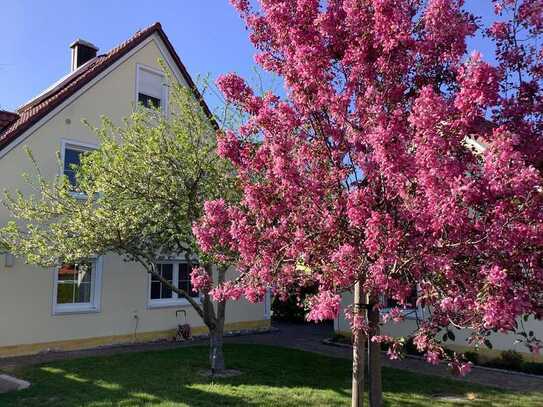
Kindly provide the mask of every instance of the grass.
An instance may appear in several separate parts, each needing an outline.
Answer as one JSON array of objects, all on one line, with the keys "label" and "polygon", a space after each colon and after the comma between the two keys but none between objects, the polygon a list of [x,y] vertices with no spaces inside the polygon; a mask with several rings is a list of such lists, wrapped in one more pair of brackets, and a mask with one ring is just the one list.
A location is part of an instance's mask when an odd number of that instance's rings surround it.
[{"label": "grass", "polygon": [[[32,382],[32,388],[18,392],[0,395],[0,407],[70,407],[151,406],[155,407],[212,406],[350,406],[350,363],[346,360],[332,358],[295,350],[257,345],[225,345],[227,367],[241,370],[243,375],[213,382],[195,373],[207,367],[207,347],[188,347],[172,350],[137,353],[63,361],[19,369],[15,374]],[[543,395],[509,392],[481,387],[444,379],[410,373],[394,369],[384,369],[383,376],[386,406],[543,406]],[[443,401],[451,396],[458,401]]]}]

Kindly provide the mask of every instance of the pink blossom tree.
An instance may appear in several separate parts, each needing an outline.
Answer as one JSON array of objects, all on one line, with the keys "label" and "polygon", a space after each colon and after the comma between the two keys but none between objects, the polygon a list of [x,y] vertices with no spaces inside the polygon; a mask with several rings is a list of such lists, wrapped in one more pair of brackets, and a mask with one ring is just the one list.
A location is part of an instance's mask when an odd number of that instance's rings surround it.
[{"label": "pink blossom tree", "polygon": [[[365,342],[370,348],[370,405],[381,404],[379,342],[388,342],[390,356],[396,357],[401,345],[398,339],[380,335],[379,297],[388,296],[400,304],[382,318],[400,320],[402,307],[417,286],[417,303],[429,311],[414,334],[415,344],[432,364],[446,359],[455,373],[466,374],[471,366],[459,355],[446,355],[442,345],[443,335],[452,336],[451,328],[470,329],[472,341],[487,344],[489,333],[518,331],[520,317],[543,318],[543,197],[541,192],[543,71],[541,41],[543,4],[540,0],[493,1],[497,23],[483,28],[476,17],[463,9],[463,0],[261,0],[256,8],[247,0],[234,0],[257,50],[256,63],[283,78],[288,96],[281,98],[271,93],[259,96],[236,74],[223,75],[217,83],[227,99],[245,112],[246,122],[236,131],[221,134],[218,152],[233,163],[244,198],[239,202],[212,201],[205,204],[205,216],[194,230],[201,247],[218,261],[237,265],[239,277],[212,290],[215,299],[236,299],[242,296],[259,302],[268,288],[281,297],[294,288],[316,283],[320,292],[308,301],[310,320],[332,319],[338,315],[341,293],[354,292],[354,305],[346,311],[353,331],[353,406],[362,405]],[[496,64],[488,64],[478,52],[467,56],[466,39],[482,31],[496,46]],[[536,350],[541,342],[526,334],[527,344]]]}]

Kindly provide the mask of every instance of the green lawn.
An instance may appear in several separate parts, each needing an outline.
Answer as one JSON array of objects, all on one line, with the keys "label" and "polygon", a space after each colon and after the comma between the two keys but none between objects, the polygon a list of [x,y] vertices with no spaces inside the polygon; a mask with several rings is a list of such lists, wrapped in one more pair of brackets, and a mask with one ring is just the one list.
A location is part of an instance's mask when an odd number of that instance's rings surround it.
[{"label": "green lawn", "polygon": [[[125,354],[109,357],[90,358],[51,363],[19,370],[16,374],[32,382],[33,386],[29,389],[10,394],[0,395],[0,406],[39,407],[53,407],[169,406],[349,406],[350,390],[350,363],[346,360],[336,359],[290,349],[253,345],[227,345],[225,351],[228,367],[241,370],[243,374],[233,378],[216,380],[214,384],[194,373],[207,366],[207,347],[191,347],[172,350]],[[384,369],[384,392],[387,406],[446,406],[450,405],[497,406],[543,406],[543,397],[529,394],[519,394],[490,389],[432,377],[417,375],[393,369]],[[447,402],[439,400],[444,396],[457,397],[466,401]],[[475,401],[468,401],[466,396],[475,397]]]}]

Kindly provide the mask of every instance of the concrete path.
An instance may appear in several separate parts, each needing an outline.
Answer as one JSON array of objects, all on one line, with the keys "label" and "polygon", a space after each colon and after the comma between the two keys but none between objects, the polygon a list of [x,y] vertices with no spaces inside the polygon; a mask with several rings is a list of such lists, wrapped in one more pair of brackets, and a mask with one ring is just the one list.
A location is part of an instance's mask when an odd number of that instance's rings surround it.
[{"label": "concrete path", "polygon": [[[323,339],[330,337],[333,333],[333,326],[329,324],[316,325],[312,324],[297,324],[275,323],[273,332],[229,337],[225,338],[225,343],[235,343],[258,344],[291,348],[317,353],[329,356],[350,359],[352,351],[348,348],[327,345],[322,343]],[[446,365],[433,366],[419,359],[409,358],[398,361],[391,361],[384,357],[383,365],[412,372],[449,378],[466,382],[505,389],[528,392],[538,391],[543,393],[543,377],[536,377],[475,367],[469,375],[464,378],[458,378],[451,375]],[[59,360],[96,356],[104,356],[121,353],[138,352],[152,350],[170,349],[180,347],[206,344],[208,340],[201,339],[186,343],[162,342],[146,344],[119,345],[86,350],[65,352],[51,352],[37,355],[8,358],[0,358],[0,369],[8,372],[20,366],[49,362]]]}]

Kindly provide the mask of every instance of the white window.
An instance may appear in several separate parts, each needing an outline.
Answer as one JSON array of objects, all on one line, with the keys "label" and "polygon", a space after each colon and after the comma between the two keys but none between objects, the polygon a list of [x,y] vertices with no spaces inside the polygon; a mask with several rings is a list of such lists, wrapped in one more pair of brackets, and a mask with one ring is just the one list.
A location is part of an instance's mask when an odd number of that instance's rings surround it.
[{"label": "white window", "polygon": [[74,264],[65,263],[61,265],[54,271],[54,281],[53,310],[54,314],[86,312],[100,312],[100,303],[102,264],[101,257]]},{"label": "white window", "polygon": [[[175,287],[182,289],[195,299],[199,299],[199,294],[193,291],[191,287],[189,265],[185,262],[164,262],[157,264],[157,270],[161,275],[165,279]],[[184,305],[188,304],[188,301],[177,294],[169,287],[161,282],[157,276],[150,275],[149,286],[149,291],[148,295],[150,307],[162,307]],[[193,263],[194,268],[198,265]]]},{"label": "white window", "polygon": [[140,65],[137,65],[136,100],[137,102],[147,108],[159,108],[166,112],[167,106],[167,87],[165,82],[165,78],[163,73],[152,68]]},{"label": "white window", "polygon": [[89,144],[72,141],[63,140],[62,143],[61,157],[63,162],[63,173],[67,178],[73,190],[77,191],[78,187],[77,174],[77,167],[79,167],[81,163],[81,158],[84,154],[96,149],[96,145]]},{"label": "white window", "polygon": [[417,302],[419,290],[417,286],[413,286],[409,295],[406,300],[405,304],[401,305],[399,302],[392,298],[384,295],[380,297],[381,312],[385,313],[389,312],[392,308],[397,307],[402,308],[402,313],[406,319],[413,319],[422,318],[424,314],[423,309],[420,305],[417,305]]}]

